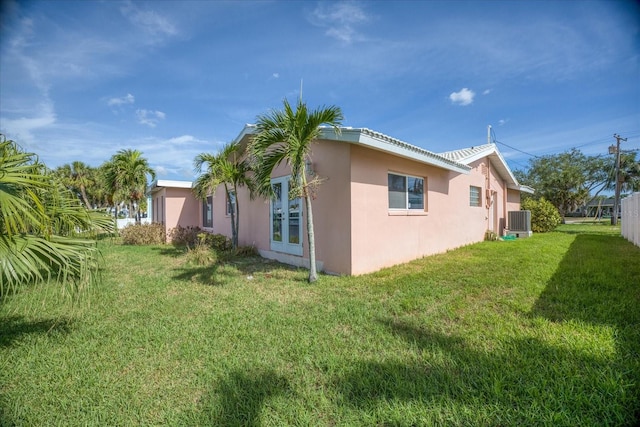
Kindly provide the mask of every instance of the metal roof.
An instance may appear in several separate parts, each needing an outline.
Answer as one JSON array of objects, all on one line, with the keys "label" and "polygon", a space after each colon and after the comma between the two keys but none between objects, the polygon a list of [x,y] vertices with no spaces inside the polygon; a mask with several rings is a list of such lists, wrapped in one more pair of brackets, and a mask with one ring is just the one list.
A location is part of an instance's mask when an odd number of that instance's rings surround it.
[{"label": "metal roof", "polygon": [[[495,144],[488,144],[441,153],[436,153],[367,128],[340,127],[339,132],[335,132],[334,127],[320,127],[321,131],[320,139],[340,141],[362,146],[445,169],[469,175],[471,168],[469,164],[484,157],[489,157],[501,177],[506,180],[508,188],[514,189],[533,194],[533,189],[527,186],[520,185],[508,166]],[[252,124],[247,124],[236,138],[235,141],[241,142],[244,138],[255,133],[256,126]]]},{"label": "metal roof", "polygon": [[[472,169],[468,166],[430,151],[378,132],[365,128],[340,127],[340,132],[336,133],[332,127],[321,127],[320,139],[340,141],[363,146],[373,149],[438,167],[457,172],[467,174]],[[247,136],[255,133],[255,125],[247,124],[236,138],[235,141],[241,141]]]},{"label": "metal roof", "polygon": [[535,190],[530,187],[519,184],[502,155],[495,144],[485,144],[483,145],[440,153],[440,155],[447,158],[461,163],[467,165],[482,158],[487,157],[490,159],[493,166],[501,177],[506,180],[508,188],[514,189],[533,194]]}]

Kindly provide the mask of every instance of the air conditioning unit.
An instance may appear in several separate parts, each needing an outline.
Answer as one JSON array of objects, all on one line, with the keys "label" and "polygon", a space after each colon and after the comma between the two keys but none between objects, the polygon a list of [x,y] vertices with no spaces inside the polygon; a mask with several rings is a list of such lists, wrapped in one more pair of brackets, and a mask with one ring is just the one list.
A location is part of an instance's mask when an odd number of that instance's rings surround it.
[{"label": "air conditioning unit", "polygon": [[522,210],[518,211],[508,211],[508,229],[506,233],[508,235],[512,235],[518,238],[529,237],[532,235],[531,224],[531,211],[527,210]]}]

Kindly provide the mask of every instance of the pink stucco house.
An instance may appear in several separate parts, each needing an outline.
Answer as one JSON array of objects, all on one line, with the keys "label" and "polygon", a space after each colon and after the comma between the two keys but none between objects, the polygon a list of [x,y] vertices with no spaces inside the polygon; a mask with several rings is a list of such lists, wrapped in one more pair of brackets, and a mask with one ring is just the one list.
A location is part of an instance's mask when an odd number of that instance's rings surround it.
[{"label": "pink stucco house", "polygon": [[[490,144],[437,154],[368,129],[344,127],[339,135],[329,128],[322,130],[321,136],[313,147],[311,170],[323,180],[313,201],[318,269],[331,273],[358,275],[483,240],[488,229],[502,236],[507,226],[507,211],[520,210],[520,193],[534,191],[519,184],[495,145]],[[274,200],[250,199],[247,189],[239,189],[240,217],[239,244],[256,246],[262,256],[298,266],[309,265],[304,205],[300,199],[289,200],[288,193],[289,170],[282,164],[271,176],[277,196]],[[204,229],[231,236],[229,202],[221,189],[196,209],[199,216],[198,224]],[[255,128],[248,124],[236,138],[243,144],[248,144]]]},{"label": "pink stucco house", "polygon": [[152,222],[162,224],[169,240],[170,238],[170,230],[179,225],[183,227],[201,225],[201,215],[198,213],[201,206],[201,201],[197,200],[194,195],[192,189],[192,181],[155,180],[150,186],[148,191],[151,201],[149,210]]}]

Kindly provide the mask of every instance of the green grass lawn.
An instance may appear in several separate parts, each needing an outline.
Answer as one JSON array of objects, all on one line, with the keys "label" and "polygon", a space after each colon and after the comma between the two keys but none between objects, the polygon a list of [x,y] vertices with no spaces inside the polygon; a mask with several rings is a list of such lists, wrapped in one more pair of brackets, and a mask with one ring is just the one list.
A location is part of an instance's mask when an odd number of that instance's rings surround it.
[{"label": "green grass lawn", "polygon": [[314,425],[374,425],[395,426],[448,425],[492,425],[615,426],[635,425],[640,414],[640,250],[619,236],[619,228],[595,224],[562,225],[559,231],[514,241],[484,242],[361,277],[322,277],[316,285],[306,283],[307,272],[255,258],[228,259],[206,267],[190,263],[187,254],[170,246],[143,247],[121,246],[109,240],[101,242],[105,264],[101,283],[74,306],[42,288],[27,289],[0,302],[0,425],[247,425],[251,426]]}]

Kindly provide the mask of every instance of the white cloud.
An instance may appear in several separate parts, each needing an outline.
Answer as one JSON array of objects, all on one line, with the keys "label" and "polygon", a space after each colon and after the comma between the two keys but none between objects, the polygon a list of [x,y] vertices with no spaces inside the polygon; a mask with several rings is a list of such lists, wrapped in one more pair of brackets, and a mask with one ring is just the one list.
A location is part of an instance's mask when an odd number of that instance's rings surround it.
[{"label": "white cloud", "polygon": [[483,91],[483,95],[489,95],[487,94],[491,93],[491,89],[485,89],[487,90]]},{"label": "white cloud", "polygon": [[120,98],[110,98],[106,103],[110,106],[119,106],[127,104],[132,104],[135,102],[135,98],[132,94],[128,93],[128,94]]},{"label": "white cloud", "polygon": [[10,138],[14,138],[18,141],[28,144],[33,143],[35,140],[33,132],[43,128],[56,124],[56,116],[52,102],[48,99],[40,104],[37,109],[31,112],[31,116],[12,119],[6,118],[2,118],[0,125],[0,130]]},{"label": "white cloud", "polygon": [[168,169],[160,165],[155,165],[153,168],[157,176],[167,176],[169,173]]},{"label": "white cloud", "polygon": [[127,2],[121,9],[122,14],[135,25],[151,36],[175,36],[178,32],[176,26],[165,17],[154,11],[148,10],[141,10],[133,2]]},{"label": "white cloud", "polygon": [[199,140],[191,135],[182,135],[182,136],[170,138],[171,139],[166,140],[166,143],[174,145],[183,145],[197,143],[202,143],[206,141],[200,140]]},{"label": "white cloud", "polygon": [[134,146],[143,152],[144,156],[149,159],[158,176],[179,176],[185,178],[192,179],[194,176],[193,159],[199,154],[205,152],[216,152],[222,144],[221,142],[210,142],[187,134],[168,138],[161,138],[153,137],[130,141],[129,144]]},{"label": "white cloud", "polygon": [[151,127],[155,127],[160,120],[164,120],[166,116],[165,112],[151,110],[141,109],[137,109],[136,112],[136,116],[138,120],[138,123],[150,126]]},{"label": "white cloud", "polygon": [[501,119],[498,121],[498,125],[501,126],[502,126],[509,122],[509,119]]},{"label": "white cloud", "polygon": [[326,34],[343,42],[350,43],[355,40],[359,40],[363,38],[354,27],[358,24],[367,22],[370,18],[358,3],[354,2],[342,2],[338,3],[328,2],[326,3],[320,3],[313,12],[311,18],[312,23],[318,26],[327,28]]},{"label": "white cloud", "polygon": [[453,104],[457,104],[463,106],[470,105],[473,101],[475,94],[473,91],[467,88],[463,88],[458,92],[454,92],[450,94],[449,98]]},{"label": "white cloud", "polygon": [[272,76],[274,79],[278,79],[280,77],[279,73],[273,73]]}]

